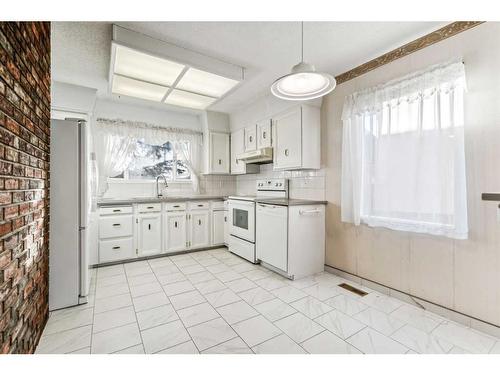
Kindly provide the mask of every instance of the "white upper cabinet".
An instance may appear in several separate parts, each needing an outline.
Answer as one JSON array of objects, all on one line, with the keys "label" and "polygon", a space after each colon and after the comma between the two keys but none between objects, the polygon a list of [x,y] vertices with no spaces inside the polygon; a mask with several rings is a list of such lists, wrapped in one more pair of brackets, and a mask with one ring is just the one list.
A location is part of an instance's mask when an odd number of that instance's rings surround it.
[{"label": "white upper cabinet", "polygon": [[252,164],[247,165],[246,163],[238,159],[239,155],[245,152],[245,129],[240,129],[231,133],[231,174],[237,175],[240,174],[253,173],[257,173],[260,171],[260,167],[258,165]]},{"label": "white upper cabinet", "polygon": [[138,252],[138,256],[147,256],[159,254],[162,249],[162,242],[161,213],[156,213],[154,214],[144,214],[138,216],[138,228],[137,226],[138,234],[138,244],[137,248]]},{"label": "white upper cabinet", "polygon": [[259,121],[256,126],[257,138],[257,148],[259,149],[268,147],[272,147],[271,121],[271,119],[267,119],[265,120]]},{"label": "white upper cabinet", "polygon": [[245,152],[257,150],[257,139],[256,135],[257,131],[256,129],[256,125],[252,125],[252,126],[247,127],[244,129],[245,139],[245,145],[244,143]]},{"label": "white upper cabinet", "polygon": [[229,134],[225,133],[213,132],[209,132],[209,169],[208,173],[215,174],[230,174],[230,138]]},{"label": "white upper cabinet", "polygon": [[284,112],[274,117],[272,125],[273,133],[274,159],[274,170],[280,170],[309,169],[319,169],[321,153],[320,148],[320,109],[307,105],[300,105]]}]

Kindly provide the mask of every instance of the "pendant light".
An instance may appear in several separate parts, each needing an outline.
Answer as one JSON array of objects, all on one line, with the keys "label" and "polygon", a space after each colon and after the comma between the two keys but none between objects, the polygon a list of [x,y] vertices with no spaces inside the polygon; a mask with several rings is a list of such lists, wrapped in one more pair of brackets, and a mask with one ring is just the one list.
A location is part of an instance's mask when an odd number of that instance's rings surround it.
[{"label": "pendant light", "polygon": [[303,22],[301,22],[301,62],[291,68],[291,73],[279,78],[272,84],[271,89],[272,94],[279,98],[287,100],[308,100],[321,97],[331,92],[336,87],[336,80],[332,75],[320,72],[316,72],[314,65],[304,62],[303,54],[304,48],[304,41]]}]

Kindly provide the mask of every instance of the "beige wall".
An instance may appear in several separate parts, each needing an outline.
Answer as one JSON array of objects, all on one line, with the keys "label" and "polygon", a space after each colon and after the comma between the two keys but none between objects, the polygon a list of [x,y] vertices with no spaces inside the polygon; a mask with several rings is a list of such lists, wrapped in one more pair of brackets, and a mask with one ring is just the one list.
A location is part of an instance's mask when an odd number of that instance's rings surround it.
[{"label": "beige wall", "polygon": [[[481,192],[500,191],[500,23],[486,23],[340,85],[323,101],[322,110],[322,161],[326,169],[327,229],[326,263],[332,266],[500,326],[500,224],[497,220],[497,203],[481,201]],[[461,56],[465,62],[468,90],[465,101],[466,115],[465,136],[469,222],[469,240],[453,240],[445,238],[372,228],[363,225],[358,227],[340,222],[341,139],[342,135],[341,112],[345,96],[355,91],[378,84],[436,63]]]}]

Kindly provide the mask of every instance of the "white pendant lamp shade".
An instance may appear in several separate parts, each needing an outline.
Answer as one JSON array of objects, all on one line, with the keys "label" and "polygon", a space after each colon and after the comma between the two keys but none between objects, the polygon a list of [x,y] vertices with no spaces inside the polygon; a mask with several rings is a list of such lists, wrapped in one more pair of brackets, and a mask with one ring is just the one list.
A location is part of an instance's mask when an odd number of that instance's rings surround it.
[{"label": "white pendant lamp shade", "polygon": [[307,63],[301,62],[293,67],[291,73],[276,80],[271,87],[271,92],[277,97],[287,100],[308,100],[317,98],[325,95],[331,92],[336,87],[336,80],[331,74],[316,72],[314,66]]},{"label": "white pendant lamp shade", "polygon": [[308,100],[321,97],[331,92],[336,86],[336,81],[334,77],[328,73],[316,72],[314,65],[307,63],[303,61],[303,22],[301,25],[301,33],[302,37],[301,52],[302,59],[300,63],[292,67],[290,74],[280,77],[272,84],[271,89],[272,94],[279,98],[287,100]]}]

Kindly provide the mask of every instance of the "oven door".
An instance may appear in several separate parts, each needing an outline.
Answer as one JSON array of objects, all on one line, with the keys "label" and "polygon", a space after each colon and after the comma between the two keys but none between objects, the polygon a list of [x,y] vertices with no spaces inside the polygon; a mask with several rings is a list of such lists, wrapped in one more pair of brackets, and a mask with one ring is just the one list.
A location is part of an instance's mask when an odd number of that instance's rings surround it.
[{"label": "oven door", "polygon": [[252,201],[235,200],[231,199],[229,202],[229,231],[230,235],[234,236],[253,243],[255,242],[255,203]]}]

